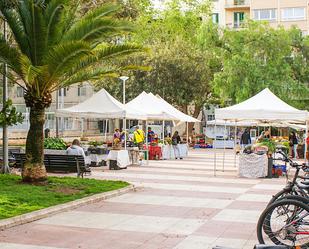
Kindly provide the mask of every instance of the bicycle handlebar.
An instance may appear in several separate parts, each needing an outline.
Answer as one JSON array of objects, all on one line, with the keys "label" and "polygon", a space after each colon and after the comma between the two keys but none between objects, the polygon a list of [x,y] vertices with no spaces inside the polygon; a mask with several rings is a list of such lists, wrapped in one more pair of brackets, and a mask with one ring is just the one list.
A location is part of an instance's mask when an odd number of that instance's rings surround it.
[{"label": "bicycle handlebar", "polygon": [[288,162],[291,166],[295,168],[301,167],[304,169],[302,170],[308,169],[308,165],[307,167],[303,162],[303,164],[299,164],[295,162],[289,158],[288,157],[281,149],[277,149],[276,152],[277,153],[281,154],[284,158],[283,158],[285,162]]}]

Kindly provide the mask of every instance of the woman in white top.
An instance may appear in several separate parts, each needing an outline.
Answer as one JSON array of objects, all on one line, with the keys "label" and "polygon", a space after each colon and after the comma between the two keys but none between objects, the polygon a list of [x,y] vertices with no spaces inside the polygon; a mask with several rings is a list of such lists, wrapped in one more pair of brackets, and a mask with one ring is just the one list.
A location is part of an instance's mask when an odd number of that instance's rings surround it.
[{"label": "woman in white top", "polygon": [[80,143],[78,139],[74,139],[71,146],[67,149],[67,154],[70,155],[82,155],[85,159],[85,153],[83,149],[80,145]]}]

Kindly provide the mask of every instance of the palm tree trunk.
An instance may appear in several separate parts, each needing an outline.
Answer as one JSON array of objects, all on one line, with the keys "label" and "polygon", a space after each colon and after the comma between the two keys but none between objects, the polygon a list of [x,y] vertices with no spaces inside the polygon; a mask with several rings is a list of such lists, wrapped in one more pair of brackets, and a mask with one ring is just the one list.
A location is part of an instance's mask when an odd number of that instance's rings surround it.
[{"label": "palm tree trunk", "polygon": [[34,106],[30,108],[30,129],[28,132],[26,144],[26,161],[22,171],[22,175],[23,181],[31,182],[42,181],[46,180],[47,176],[46,170],[44,164],[44,140],[43,131],[45,120],[45,108],[39,108]]}]

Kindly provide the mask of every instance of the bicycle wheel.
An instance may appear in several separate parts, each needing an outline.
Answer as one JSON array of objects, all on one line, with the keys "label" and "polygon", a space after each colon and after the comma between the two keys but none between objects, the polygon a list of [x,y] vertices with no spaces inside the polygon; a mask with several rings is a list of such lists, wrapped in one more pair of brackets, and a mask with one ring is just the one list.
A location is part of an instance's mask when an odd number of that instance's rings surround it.
[{"label": "bicycle wheel", "polygon": [[282,190],[281,191],[274,195],[270,201],[269,200],[268,206],[275,202],[276,201],[283,199],[290,195],[293,196],[299,196],[305,198],[306,198],[303,194],[303,193],[295,191],[295,190],[288,188]]},{"label": "bicycle wheel", "polygon": [[286,199],[282,200],[279,200],[267,207],[260,217],[257,226],[257,236],[260,244],[273,243],[277,245],[284,245],[293,248],[297,246],[302,249],[309,248],[309,206],[299,201],[291,199]]}]

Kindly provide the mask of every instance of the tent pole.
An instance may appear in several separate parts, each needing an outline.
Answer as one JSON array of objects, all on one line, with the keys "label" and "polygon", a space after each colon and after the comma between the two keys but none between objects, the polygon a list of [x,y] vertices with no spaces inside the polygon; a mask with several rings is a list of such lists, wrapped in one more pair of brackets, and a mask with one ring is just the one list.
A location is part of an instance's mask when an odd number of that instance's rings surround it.
[{"label": "tent pole", "polygon": [[236,154],[237,140],[237,121],[235,121],[235,128],[234,133],[235,131],[234,136],[234,152],[235,150],[234,157],[234,167],[236,167]]},{"label": "tent pole", "polygon": [[214,155],[214,176],[216,176],[216,164],[217,160],[216,156],[217,158],[216,151],[216,139],[217,135],[216,137],[217,127],[216,121],[215,119],[214,134],[215,137],[213,145]]},{"label": "tent pole", "polygon": [[189,144],[188,137],[189,139],[188,130],[188,122],[186,122],[186,136],[187,146],[189,146]]},{"label": "tent pole", "polygon": [[125,147],[124,145],[125,150],[127,150],[127,146],[126,141],[127,143],[126,132],[126,118],[123,119],[124,123],[123,127],[125,128],[123,128],[124,130],[123,129],[124,135],[124,139]]},{"label": "tent pole", "polygon": [[165,120],[163,120],[162,125],[162,136],[163,144],[164,146],[165,134]]},{"label": "tent pole", "polygon": [[146,130],[145,134],[146,144],[146,151],[147,161],[147,165],[149,165],[149,153],[148,138],[148,120],[146,120]]},{"label": "tent pole", "polygon": [[205,144],[206,146],[207,137],[206,132],[207,134],[207,122],[206,120],[205,133]]},{"label": "tent pole", "polygon": [[226,145],[225,135],[226,133],[226,119],[225,122],[224,133],[223,140],[224,138],[224,143],[223,158],[223,170],[222,170],[224,173],[225,165],[225,159]]},{"label": "tent pole", "polygon": [[108,119],[106,119],[105,122],[105,132],[104,137],[106,144],[107,142],[107,131]]},{"label": "tent pole", "polygon": [[306,128],[305,133],[306,131],[305,136],[305,144],[304,159],[305,163],[307,163],[308,162],[306,157],[308,149],[307,141],[308,135],[308,121],[306,121]]}]

